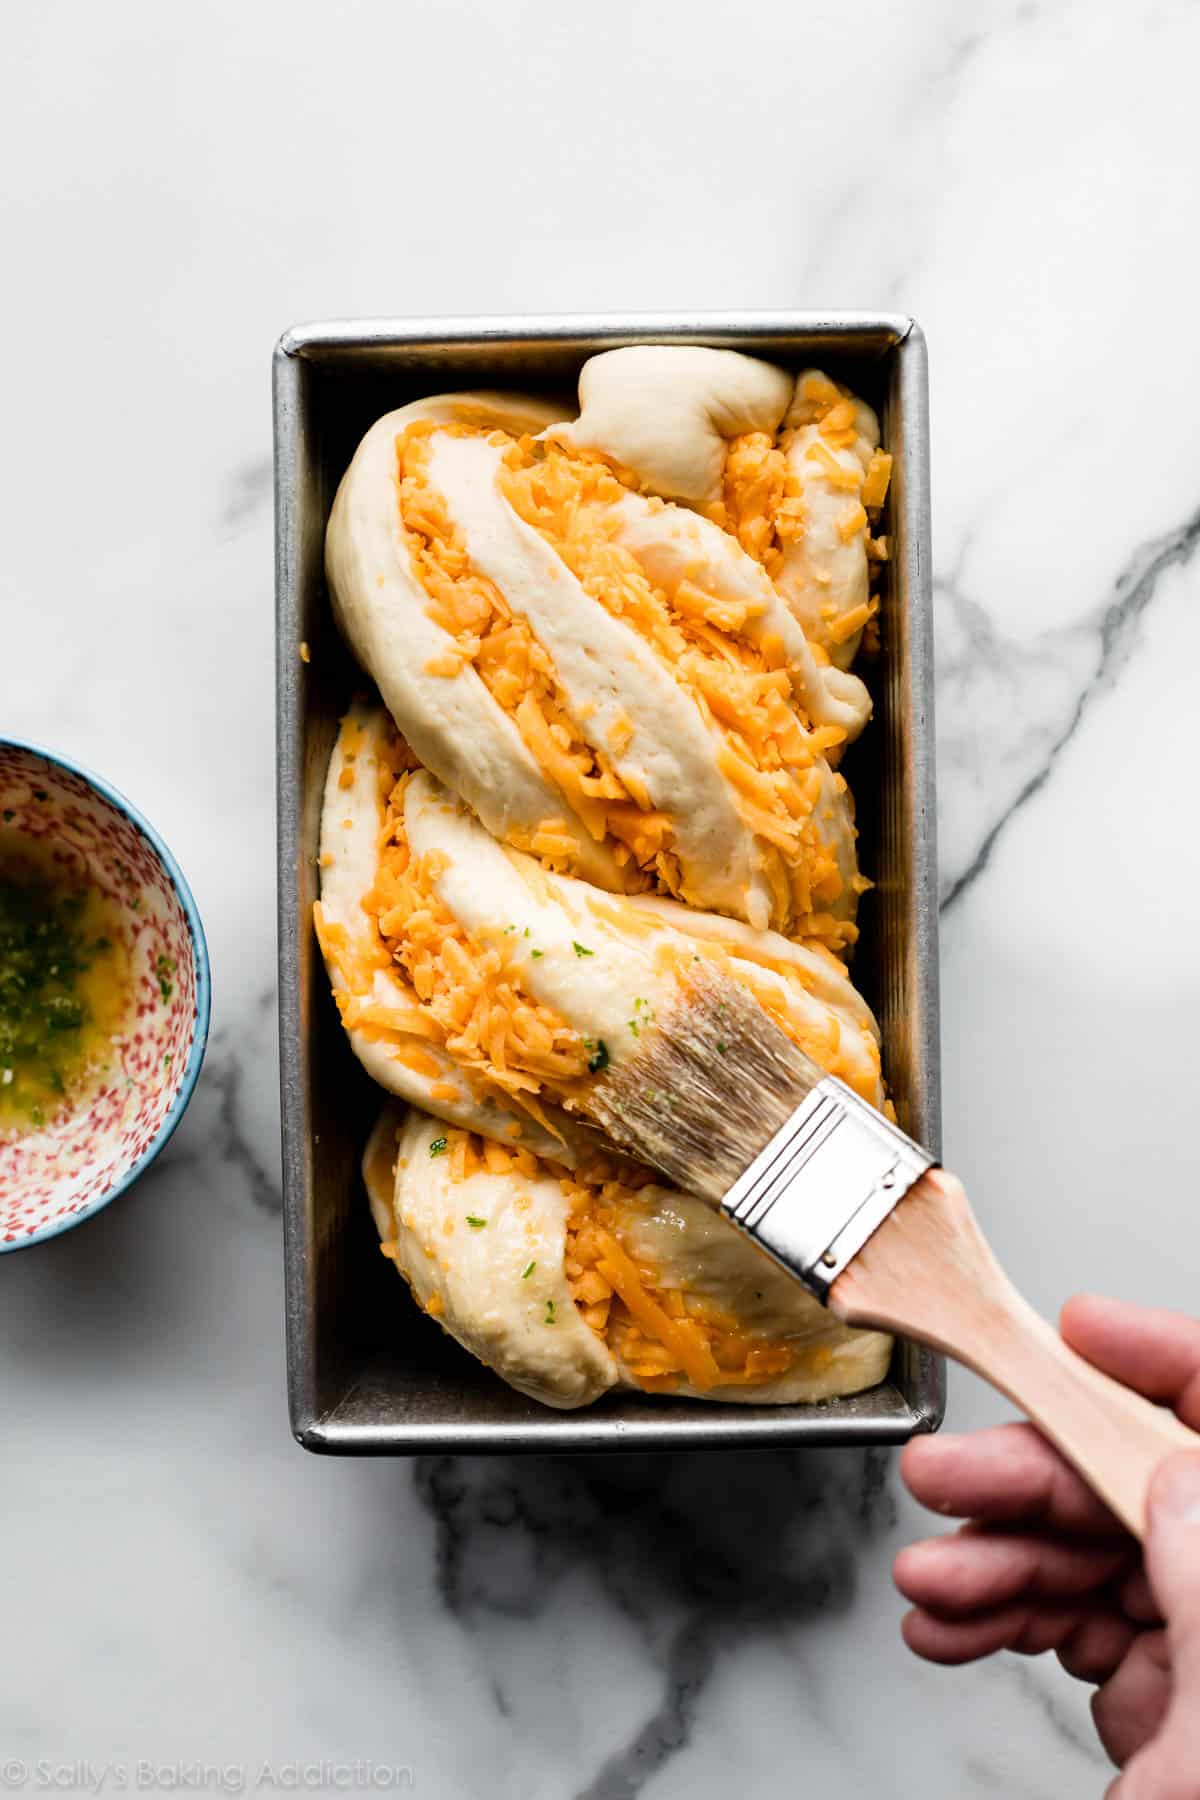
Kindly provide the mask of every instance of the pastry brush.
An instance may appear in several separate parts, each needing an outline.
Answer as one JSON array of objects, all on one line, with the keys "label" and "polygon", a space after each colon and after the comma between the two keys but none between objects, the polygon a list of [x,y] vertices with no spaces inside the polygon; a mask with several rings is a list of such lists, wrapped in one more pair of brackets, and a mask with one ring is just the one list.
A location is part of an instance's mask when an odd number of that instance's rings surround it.
[{"label": "pastry brush", "polygon": [[1200,1448],[1200,1439],[1165,1410],[1131,1392],[1078,1357],[1013,1288],[979,1229],[961,1183],[894,1124],[792,1043],[745,990],[709,966],[701,966],[682,984],[674,1010],[641,1034],[636,1055],[612,1064],[591,1086],[582,1106],[612,1140],[713,1205],[848,1325],[881,1328],[920,1341],[964,1363],[1014,1402],[1071,1463],[1130,1531],[1142,1536],[1147,1486],[1155,1466],[1172,1451]]}]

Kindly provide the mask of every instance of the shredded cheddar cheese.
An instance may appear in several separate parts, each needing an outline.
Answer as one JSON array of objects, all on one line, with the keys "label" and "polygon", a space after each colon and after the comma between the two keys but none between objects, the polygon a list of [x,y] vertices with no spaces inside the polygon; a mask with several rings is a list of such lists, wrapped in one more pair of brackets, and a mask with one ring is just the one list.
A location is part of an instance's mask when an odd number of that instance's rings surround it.
[{"label": "shredded cheddar cheese", "polygon": [[892,455],[877,449],[873,453],[867,468],[861,495],[862,504],[867,510],[875,511],[882,507],[889,487],[893,463]]},{"label": "shredded cheddar cheese", "polygon": [[[637,831],[632,817],[638,808],[604,754],[587,743],[559,685],[551,659],[524,619],[514,614],[501,590],[472,568],[462,536],[450,518],[443,498],[428,480],[429,440],[436,427],[427,420],[411,424],[397,440],[399,508],[417,574],[429,597],[431,615],[455,641],[455,650],[425,663],[428,674],[455,675],[467,664],[474,668],[498,704],[513,717],[537,763],[566,799],[593,839],[604,840],[618,813],[625,830],[613,833],[626,843]],[[551,867],[568,868],[576,850],[576,840],[564,821],[559,821],[555,846],[519,845],[541,855]],[[467,425],[440,428],[458,435],[471,431]],[[647,886],[646,878],[630,885]]]},{"label": "shredded cheddar cheese", "polygon": [[428,659],[424,665],[425,672],[435,677],[452,678],[459,674],[463,666],[463,657],[450,653]]},{"label": "shredded cheddar cheese", "polygon": [[[814,815],[819,783],[812,778],[819,758],[839,748],[844,734],[815,733],[795,697],[778,640],[767,643],[747,633],[749,608],[715,596],[685,578],[670,596],[651,582],[635,556],[613,539],[609,510],[623,489],[610,469],[561,449],[524,440],[509,449],[500,488],[519,516],[542,534],[592,597],[614,615],[632,624],[678,682],[687,688],[725,742],[717,761],[737,792],[743,822],[760,838],[769,882],[776,892],[779,923],[816,916],[835,904],[843,888],[838,862]],[[657,889],[690,900],[670,848],[670,817],[658,813],[653,836],[644,816],[629,836],[625,820],[607,819],[608,831],[629,846]],[[528,698],[517,711],[529,742],[538,732]],[[539,758],[546,769],[551,753],[544,745]],[[751,460],[763,447],[755,443],[746,453]]]},{"label": "shredded cheddar cheese", "polygon": [[[773,1340],[746,1333],[739,1320],[673,1279],[666,1283],[661,1272],[634,1257],[622,1239],[632,1214],[646,1203],[640,1191],[653,1180],[649,1171],[601,1157],[583,1170],[573,1172],[521,1150],[460,1130],[448,1130],[447,1173],[456,1184],[478,1173],[557,1179],[570,1206],[563,1268],[575,1307],[585,1322],[618,1356],[637,1385],[648,1391],[669,1391],[685,1381],[698,1391],[770,1381],[794,1366],[798,1350],[785,1339]],[[518,1273],[519,1280],[536,1267]]]},{"label": "shredded cheddar cheese", "polygon": [[837,406],[843,398],[843,391],[828,377],[816,371],[808,373],[803,381],[800,398],[803,406],[810,410],[810,414],[819,417],[826,410]]},{"label": "shredded cheddar cheese", "polygon": [[622,1224],[643,1202],[637,1190],[642,1173],[600,1165],[592,1170],[559,1176],[571,1209],[564,1269],[575,1305],[588,1325],[609,1345],[637,1384],[647,1391],[669,1391],[685,1381],[700,1393],[730,1385],[749,1385],[782,1374],[792,1365],[794,1353],[788,1342],[749,1337],[735,1319],[680,1284],[664,1285],[661,1273],[632,1256],[622,1241]]},{"label": "shredded cheddar cheese", "polygon": [[788,462],[785,445],[776,445],[766,433],[746,433],[730,441],[723,470],[723,499],[707,510],[709,518],[736,537],[742,548],[769,572],[774,575],[786,547],[802,538],[804,527],[804,509],[797,479]]},{"label": "shredded cheddar cheese", "polygon": [[830,625],[828,634],[832,643],[839,644],[846,641],[856,633],[862,630],[878,609],[878,601],[875,597],[838,616]]},{"label": "shredded cheddar cheese", "polygon": [[857,494],[861,488],[863,478],[861,468],[845,465],[833,452],[825,441],[817,439],[810,445],[805,453],[806,460],[812,461],[818,464],[823,474],[833,487]]},{"label": "shredded cheddar cheese", "polygon": [[[724,741],[717,762],[733,786],[743,823],[756,837],[777,923],[818,935],[844,889],[838,858],[815,810],[820,784],[812,778],[820,758],[836,758],[844,734],[814,731],[797,700],[778,639],[751,634],[752,605],[716,596],[685,578],[670,596],[651,582],[633,553],[614,540],[613,506],[629,488],[603,460],[492,431],[489,441],[506,446],[499,488],[518,516],[545,538],[592,599],[634,627]],[[631,891],[650,889],[693,901],[674,850],[672,814],[655,806],[627,752],[636,734],[636,722],[624,715],[610,728],[606,745],[589,740],[588,719],[573,713],[547,650],[497,587],[472,566],[463,538],[429,476],[430,438],[436,430],[465,435],[476,428],[419,421],[396,439],[400,519],[433,617],[454,640],[455,651],[425,664],[430,673],[456,673],[455,656],[474,667],[497,703],[510,715],[543,773],[593,840],[608,843]],[[775,552],[801,532],[800,505],[785,458],[763,434],[749,434],[739,442],[727,480],[727,508],[734,533],[767,554],[761,521],[768,517]],[[572,871],[579,846],[566,816],[508,840],[561,872]],[[844,947],[845,935],[834,932],[834,948]]]},{"label": "shredded cheddar cheese", "polygon": [[375,920],[385,956],[401,966],[438,1040],[455,1062],[478,1074],[520,1103],[528,1103],[547,1082],[559,1089],[585,1073],[587,1056],[579,1036],[552,1010],[524,993],[519,974],[506,963],[503,949],[479,942],[464,930],[437,895],[435,883],[441,867],[436,851],[414,857],[409,848],[402,815],[408,776],[401,773],[387,802],[374,887],[363,898],[364,911]]}]

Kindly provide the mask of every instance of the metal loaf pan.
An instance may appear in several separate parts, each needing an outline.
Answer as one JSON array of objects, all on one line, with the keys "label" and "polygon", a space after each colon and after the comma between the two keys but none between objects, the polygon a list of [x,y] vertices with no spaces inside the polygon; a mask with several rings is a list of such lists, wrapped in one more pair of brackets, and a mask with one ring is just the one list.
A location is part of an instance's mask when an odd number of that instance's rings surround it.
[{"label": "metal loaf pan", "polygon": [[858,802],[862,865],[878,884],[864,903],[855,975],[882,1020],[886,1072],[901,1123],[936,1150],[939,1132],[936,908],[926,356],[920,329],[903,316],[789,314],[339,321],[295,327],[279,341],[274,366],[277,616],[279,959],[288,1371],[292,1428],[305,1447],[325,1452],[548,1451],[898,1442],[941,1421],[945,1374],[939,1357],[899,1343],[887,1381],[869,1393],[810,1406],[755,1407],[625,1394],[572,1414],[545,1409],[509,1389],[420,1313],[378,1249],[358,1170],[361,1150],[380,1097],[345,1043],[311,929],[322,783],[339,716],[361,678],[336,635],[323,582],[323,536],[336,485],[364,431],[380,414],[430,392],[482,385],[572,393],[581,363],[598,350],[642,341],[729,347],[799,367],[824,366],[876,405],[895,467],[885,526],[894,546],[883,596],[881,658],[863,670],[875,694],[875,720],[845,765]]}]

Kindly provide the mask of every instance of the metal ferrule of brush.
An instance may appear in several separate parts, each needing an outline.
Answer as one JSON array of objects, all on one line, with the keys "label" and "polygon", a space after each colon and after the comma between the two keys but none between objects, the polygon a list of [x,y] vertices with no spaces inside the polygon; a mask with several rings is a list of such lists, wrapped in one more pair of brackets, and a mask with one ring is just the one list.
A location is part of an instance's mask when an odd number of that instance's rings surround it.
[{"label": "metal ferrule of brush", "polygon": [[722,1212],[823,1302],[832,1284],[872,1234],[935,1159],[836,1077],[824,1077],[740,1176],[721,1202]]}]

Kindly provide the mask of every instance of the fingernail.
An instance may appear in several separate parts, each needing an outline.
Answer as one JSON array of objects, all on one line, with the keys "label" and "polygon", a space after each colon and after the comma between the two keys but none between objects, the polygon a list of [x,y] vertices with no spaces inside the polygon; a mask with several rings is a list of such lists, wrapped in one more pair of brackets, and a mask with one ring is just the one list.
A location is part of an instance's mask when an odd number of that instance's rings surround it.
[{"label": "fingernail", "polygon": [[1157,1516],[1168,1518],[1174,1522],[1191,1526],[1200,1526],[1200,1454],[1187,1453],[1170,1458],[1155,1474],[1149,1496],[1149,1506]]}]

